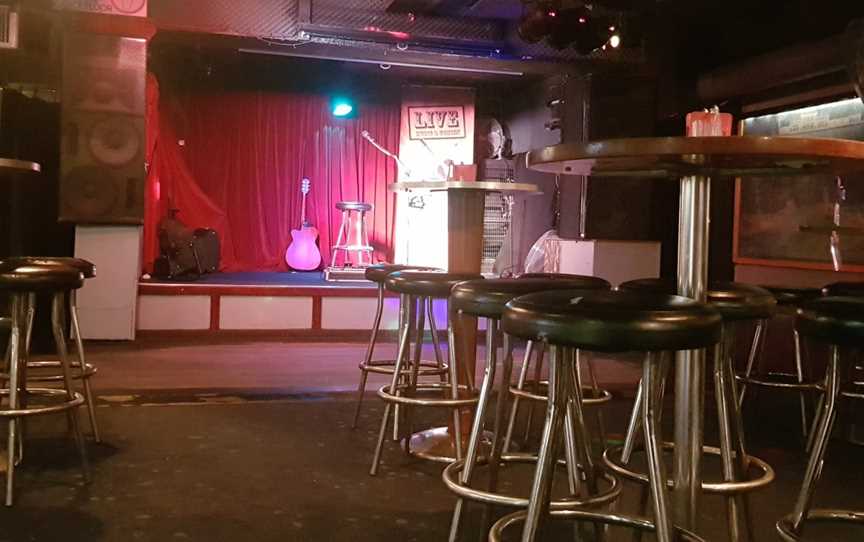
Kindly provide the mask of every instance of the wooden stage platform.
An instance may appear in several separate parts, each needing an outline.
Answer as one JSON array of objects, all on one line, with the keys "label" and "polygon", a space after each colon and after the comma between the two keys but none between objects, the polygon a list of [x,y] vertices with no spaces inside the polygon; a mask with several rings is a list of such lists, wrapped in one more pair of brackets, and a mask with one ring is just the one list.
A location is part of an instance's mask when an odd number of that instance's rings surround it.
[{"label": "wooden stage platform", "polygon": [[[305,340],[368,340],[376,308],[377,289],[372,282],[326,282],[321,272],[258,272],[254,273],[216,273],[191,282],[175,281],[141,280],[138,287],[137,330],[140,336],[220,334],[258,336]],[[394,296],[387,296],[381,329],[392,331],[396,329],[399,300]],[[436,320],[444,327],[446,308],[443,303],[435,308]],[[389,333],[391,340],[396,334]]]}]

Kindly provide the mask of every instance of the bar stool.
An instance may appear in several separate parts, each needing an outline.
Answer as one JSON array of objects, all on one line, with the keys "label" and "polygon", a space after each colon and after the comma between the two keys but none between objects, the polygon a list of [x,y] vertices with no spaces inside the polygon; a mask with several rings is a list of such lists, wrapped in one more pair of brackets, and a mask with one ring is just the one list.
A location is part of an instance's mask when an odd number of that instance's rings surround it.
[{"label": "bar stool", "polygon": [[[436,355],[440,358],[437,327],[431,309],[433,299],[448,299],[453,286],[467,280],[482,279],[482,275],[471,273],[457,273],[407,270],[390,273],[385,280],[385,287],[390,291],[400,294],[400,304],[402,308],[418,306],[413,356],[409,354],[411,340],[410,325],[405,324],[401,329],[397,354],[390,385],[379,388],[378,396],[385,401],[385,409],[369,475],[376,475],[380,464],[385,436],[392,406],[449,408],[453,410],[453,421],[456,434],[460,434],[459,408],[477,404],[477,399],[473,397],[460,397],[460,391],[470,391],[467,385],[459,385],[453,329],[448,323],[449,382],[429,383],[417,383],[421,368],[420,359],[423,342],[425,307],[430,307],[429,326]],[[416,397],[417,392],[443,392],[443,396],[438,398],[424,398]],[[405,451],[410,454],[410,418],[407,423],[409,433],[405,440]],[[405,371],[410,371],[406,381],[400,382]],[[397,427],[398,417],[394,422],[394,434]]]},{"label": "bar stool", "polygon": [[[515,425],[522,399],[529,400],[522,441],[527,443],[532,425],[536,403],[546,403],[548,397],[540,392],[549,383],[541,380],[545,351],[543,342],[538,349],[533,341],[528,340],[526,346],[522,366],[515,385],[510,388],[510,393],[513,397],[504,444],[504,453],[508,452],[512,443]],[[579,283],[569,286],[561,286],[553,289],[568,288],[595,290],[607,290],[611,288],[610,282],[598,277],[572,274],[552,273],[525,273],[518,278],[523,279],[535,279],[560,280]],[[588,352],[579,355],[579,361],[585,363],[590,381],[590,387],[583,390],[583,405],[594,406],[604,404],[612,399],[611,393],[598,387],[593,359]],[[606,439],[602,411],[596,409],[597,421],[600,432],[599,438],[605,444]],[[533,379],[528,380],[532,353],[535,357],[534,364]],[[530,386],[531,392],[525,389]]]},{"label": "bar stool", "polygon": [[[84,397],[72,389],[71,373],[67,357],[65,331],[65,295],[83,286],[83,276],[77,269],[60,266],[29,266],[7,261],[0,261],[0,290],[11,296],[11,328],[7,355],[8,369],[8,387],[0,390],[0,394],[7,397],[6,405],[0,409],[0,416],[8,420],[7,439],[6,491],[5,502],[8,507],[13,504],[15,467],[24,458],[20,432],[21,421],[27,417],[65,412],[80,455],[85,481],[89,481],[89,470],[83,436],[78,423],[77,408],[84,403]],[[52,327],[64,383],[62,389],[32,388],[27,385],[27,361],[29,356],[30,330],[35,294],[44,293],[52,295]],[[28,399],[35,396],[47,398],[47,405],[30,405]]]},{"label": "bar stool", "polygon": [[[454,510],[450,534],[451,542],[457,541],[465,499],[492,504],[527,508],[528,498],[516,498],[496,492],[499,463],[530,462],[537,458],[528,454],[504,454],[505,441],[503,424],[511,378],[513,359],[511,337],[499,330],[501,315],[509,301],[522,295],[548,290],[565,289],[587,293],[606,281],[592,277],[577,276],[572,279],[529,278],[484,280],[463,282],[454,286],[450,296],[451,310],[486,319],[486,367],[465,459],[455,461],[446,467],[442,476],[448,488],[459,496]],[[481,458],[479,450],[496,375],[498,343],[501,343],[504,355],[493,429],[491,451],[488,458]],[[586,441],[588,432],[579,424],[577,434],[569,430],[566,437],[567,463],[572,494],[576,494],[579,477],[576,447],[577,440]],[[617,482],[610,476],[610,490],[601,495],[594,494],[581,501],[571,498],[564,502],[565,507],[577,504],[598,504],[612,501],[618,494]],[[473,471],[482,463],[487,463],[490,473],[488,492],[471,488]],[[574,423],[582,424],[581,415]]]},{"label": "bar stool", "polygon": [[[68,303],[72,333],[74,337],[77,361],[70,362],[69,366],[77,372],[72,375],[73,379],[81,381],[84,396],[87,406],[89,420],[93,437],[95,442],[102,443],[96,418],[94,396],[91,385],[90,380],[97,372],[96,367],[85,360],[83,341],[80,330],[77,306],[77,290],[70,290],[68,294]],[[3,260],[11,265],[41,267],[67,267],[78,270],[86,281],[96,277],[96,268],[94,264],[84,259],[65,257],[14,257]],[[44,370],[37,373],[28,373],[28,382],[59,382],[63,379],[62,375],[54,374],[47,374]],[[28,361],[27,368],[36,370],[61,368],[60,362],[56,360],[42,361]],[[27,316],[28,338],[32,331],[35,303],[32,303]]]},{"label": "bar stool", "polygon": [[[662,458],[659,420],[662,403],[662,377],[668,365],[671,352],[716,346],[721,338],[721,318],[715,309],[687,298],[648,293],[614,291],[610,292],[549,291],[516,298],[508,304],[502,318],[502,328],[507,333],[521,338],[543,341],[552,346],[549,374],[550,387],[542,439],[528,509],[505,516],[494,525],[489,534],[490,542],[499,541],[505,528],[519,521],[525,521],[521,541],[534,542],[542,518],[546,514],[602,524],[617,524],[644,530],[655,530],[659,542],[670,542],[675,531],[686,540],[702,540],[695,535],[674,527],[670,519],[665,468]],[[607,352],[641,351],[646,353],[643,369],[643,417],[644,437],[648,460],[648,476],[655,519],[653,523],[643,519],[586,510],[582,507],[558,510],[550,509],[550,493],[556,454],[556,443],[563,429],[581,416],[581,394],[572,354],[574,349]],[[581,444],[585,473],[592,471],[585,441]]]},{"label": "bar stool", "polygon": [[811,509],[813,495],[822,472],[825,452],[830,438],[837,411],[837,402],[843,395],[844,384],[848,383],[848,373],[853,363],[852,354],[864,347],[864,298],[825,297],[807,302],[798,310],[796,329],[805,340],[829,345],[831,350],[825,381],[825,401],[815,428],[813,444],[802,484],[793,512],[778,521],[776,527],[782,539],[788,541],[800,540],[806,521],[834,521],[864,523],[864,511],[853,511],[833,509]]},{"label": "bar stool", "polygon": [[[837,282],[826,285],[822,289],[822,294],[826,296],[838,297],[864,297],[864,282]],[[864,399],[864,382],[853,378],[850,383],[849,387],[857,390],[857,392],[848,391],[844,394],[847,398],[859,400]],[[856,430],[857,426],[854,420],[847,424],[847,431],[846,438],[848,442],[858,445],[864,445]],[[859,362],[854,365],[852,370],[860,374],[864,372],[864,366]],[[817,404],[817,416],[824,398],[820,396],[819,402]],[[808,441],[808,451],[812,443],[813,439],[811,437]]]},{"label": "bar stool", "polygon": [[[382,263],[366,267],[364,274],[366,279],[377,284],[377,304],[370,339],[364,359],[359,365],[361,377],[358,389],[358,400],[351,428],[356,428],[358,421],[364,396],[369,373],[385,374],[392,375],[395,367],[396,360],[373,360],[374,352],[380,330],[380,325],[383,314],[386,278],[390,273],[407,270],[424,271],[438,271],[434,268],[406,265]],[[428,361],[422,361],[418,376],[437,375],[447,375],[447,367],[436,348],[436,352],[439,356],[434,364]],[[428,318],[433,319],[431,303],[428,307]],[[403,318],[400,310],[399,324],[401,328]],[[408,320],[413,322],[413,317]]]},{"label": "bar stool", "polygon": [[[746,453],[743,423],[738,404],[734,368],[735,337],[742,326],[754,321],[761,321],[771,317],[776,307],[776,301],[768,291],[758,287],[733,282],[716,282],[709,284],[706,302],[720,313],[723,323],[722,339],[714,357],[714,383],[720,433],[720,447],[705,446],[702,452],[720,456],[723,470],[723,482],[717,483],[703,482],[702,487],[704,492],[724,495],[727,499],[727,516],[731,540],[741,539],[740,525],[743,521],[752,541],[753,529],[747,496],[751,492],[765,487],[774,480],[774,471],[766,462]],[[643,390],[640,383],[623,446],[609,448],[604,453],[604,461],[609,468],[626,479],[644,485],[648,483],[648,478],[628,468],[635,446],[637,432],[640,421]],[[619,284],[620,291],[666,293],[674,290],[674,283],[661,279],[639,279]],[[750,477],[751,466],[759,471],[758,475]],[[665,448],[674,449],[673,443],[664,443]]]},{"label": "bar stool", "polygon": [[364,267],[363,256],[368,255],[368,265],[372,264],[374,249],[369,243],[365,222],[365,214],[373,209],[372,204],[354,201],[345,201],[336,203],[335,207],[341,211],[341,222],[336,242],[332,248],[331,267],[335,267],[339,250],[343,252],[343,267],[351,266],[350,254],[354,252],[357,256],[357,267]]},{"label": "bar stool", "polygon": [[[795,373],[762,370],[761,366],[764,361],[764,346],[767,342],[767,336],[771,319],[758,320],[744,373],[736,374],[736,379],[741,383],[738,401],[739,409],[743,410],[747,390],[750,385],[763,388],[798,391],[799,400],[802,436],[806,439],[809,432],[807,416],[806,393],[821,393],[820,383],[810,381],[804,374],[804,358],[797,330],[793,330]],[[821,296],[819,288],[805,288],[778,286],[764,286],[762,287],[773,294],[776,300],[779,314],[792,315],[803,302]]]}]

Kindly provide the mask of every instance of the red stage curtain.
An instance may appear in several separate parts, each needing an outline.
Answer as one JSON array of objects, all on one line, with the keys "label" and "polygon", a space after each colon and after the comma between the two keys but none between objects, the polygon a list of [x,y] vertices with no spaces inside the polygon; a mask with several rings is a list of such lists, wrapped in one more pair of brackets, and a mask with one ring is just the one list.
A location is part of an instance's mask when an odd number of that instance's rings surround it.
[{"label": "red stage curtain", "polygon": [[376,208],[367,217],[367,229],[378,260],[392,259],[395,199],[386,186],[396,178],[396,164],[367,143],[359,134],[366,129],[384,146],[396,151],[399,143],[400,116],[399,105],[362,104],[357,119],[335,119],[330,115],[328,99],[318,95],[254,92],[189,94],[158,97],[158,87],[151,77],[148,140],[152,151],[145,230],[145,263],[149,265],[157,253],[155,230],[169,203],[180,210],[179,217],[191,227],[216,228],[222,241],[222,266],[225,271],[285,271],[284,253],[290,241],[290,230],[299,227],[301,210],[300,180],[307,176],[313,183],[307,203],[307,217],[320,231],[320,246],[325,265],[329,264],[330,246],[335,240],[341,217],[335,206],[337,201],[356,200],[372,203]]}]

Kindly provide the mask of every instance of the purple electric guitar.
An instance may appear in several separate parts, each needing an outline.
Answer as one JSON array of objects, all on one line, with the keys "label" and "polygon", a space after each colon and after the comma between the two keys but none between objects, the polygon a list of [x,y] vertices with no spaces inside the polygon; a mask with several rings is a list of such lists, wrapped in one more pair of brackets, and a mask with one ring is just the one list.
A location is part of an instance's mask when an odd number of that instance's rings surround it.
[{"label": "purple electric guitar", "polygon": [[285,253],[285,261],[290,268],[301,271],[311,271],[316,269],[320,266],[322,258],[316,242],[319,234],[317,229],[306,220],[306,199],[309,192],[311,181],[307,178],[303,178],[301,185],[302,196],[301,225],[299,230],[291,230],[292,241]]}]

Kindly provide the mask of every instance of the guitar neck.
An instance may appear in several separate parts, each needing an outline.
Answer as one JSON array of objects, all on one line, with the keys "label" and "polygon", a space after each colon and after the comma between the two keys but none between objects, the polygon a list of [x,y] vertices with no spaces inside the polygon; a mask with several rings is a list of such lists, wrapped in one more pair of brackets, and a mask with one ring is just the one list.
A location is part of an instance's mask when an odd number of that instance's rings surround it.
[{"label": "guitar neck", "polygon": [[304,192],[303,195],[301,207],[301,227],[305,225],[306,223],[306,205],[307,193]]}]

